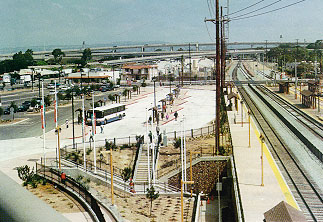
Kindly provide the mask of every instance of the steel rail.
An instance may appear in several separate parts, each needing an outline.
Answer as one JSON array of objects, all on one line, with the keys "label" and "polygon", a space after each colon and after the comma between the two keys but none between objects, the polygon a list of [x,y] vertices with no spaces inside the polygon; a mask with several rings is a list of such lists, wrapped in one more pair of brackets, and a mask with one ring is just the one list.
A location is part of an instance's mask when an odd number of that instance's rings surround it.
[{"label": "steel rail", "polygon": [[239,87],[238,89],[247,106],[248,106],[262,130],[270,146],[274,152],[285,173],[287,174],[297,193],[305,207],[305,209],[310,216],[313,221],[319,221],[318,217],[322,218],[323,206],[323,201],[321,196],[312,183],[308,177],[304,172],[298,162],[293,156],[289,150],[286,145],[261,112],[259,108],[247,93],[243,87]]}]

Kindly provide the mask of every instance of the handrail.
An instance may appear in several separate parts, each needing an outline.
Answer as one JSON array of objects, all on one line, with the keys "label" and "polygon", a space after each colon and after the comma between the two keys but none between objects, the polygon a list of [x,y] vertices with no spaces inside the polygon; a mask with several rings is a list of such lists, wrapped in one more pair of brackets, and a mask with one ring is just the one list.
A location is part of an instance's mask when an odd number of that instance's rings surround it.
[{"label": "handrail", "polygon": [[137,172],[140,159],[142,152],[142,146],[144,145],[140,144],[140,146],[138,150],[140,150],[136,153],[136,157],[138,158],[134,158],[137,160],[134,161],[133,174],[133,181],[136,181]]},{"label": "handrail", "polygon": [[98,204],[94,198],[87,190],[83,185],[77,182],[72,178],[67,176],[63,184],[60,178],[60,172],[52,168],[47,167],[36,162],[36,174],[43,177],[60,186],[60,187],[64,189],[68,188],[72,190],[72,193],[77,193],[76,197],[82,197],[85,202],[90,206],[89,211],[93,210],[94,214],[89,214],[94,217],[92,218],[96,221],[103,222],[105,222],[104,216],[103,215]]}]

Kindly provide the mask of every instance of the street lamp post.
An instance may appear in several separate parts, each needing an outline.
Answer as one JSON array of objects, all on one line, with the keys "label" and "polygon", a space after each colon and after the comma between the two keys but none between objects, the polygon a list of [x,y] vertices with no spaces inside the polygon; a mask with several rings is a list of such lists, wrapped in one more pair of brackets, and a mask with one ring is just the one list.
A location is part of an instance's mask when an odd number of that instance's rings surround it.
[{"label": "street lamp post", "polygon": [[[75,149],[75,133],[74,118],[74,92],[72,88],[72,125],[73,139],[73,149]],[[77,147],[76,150],[77,152]]]},{"label": "street lamp post", "polygon": [[249,109],[248,111],[248,117],[249,131],[249,147],[248,145],[249,149],[251,147],[251,143],[250,132],[250,115],[251,113]]},{"label": "street lamp post", "polygon": [[263,134],[260,135],[261,145],[261,186],[264,186],[263,179],[264,179],[263,176],[264,178],[263,173],[264,169],[263,168],[263,150],[264,138]]},{"label": "street lamp post", "polygon": [[111,202],[113,206],[114,204],[114,192],[113,188],[114,190],[113,181],[113,162],[112,149],[110,149],[110,170],[111,174],[110,172],[111,180]]},{"label": "street lamp post", "polygon": [[59,172],[61,172],[61,160],[60,145],[60,134],[61,130],[60,126],[57,126],[55,130],[56,135],[57,133],[57,137],[58,141],[57,139],[58,151],[58,156],[59,168]]}]

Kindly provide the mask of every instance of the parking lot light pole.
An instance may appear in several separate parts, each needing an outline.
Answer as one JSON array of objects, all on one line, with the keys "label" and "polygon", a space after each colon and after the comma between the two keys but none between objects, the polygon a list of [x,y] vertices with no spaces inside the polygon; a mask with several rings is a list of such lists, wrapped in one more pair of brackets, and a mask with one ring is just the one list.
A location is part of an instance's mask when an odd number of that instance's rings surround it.
[{"label": "parking lot light pole", "polygon": [[112,147],[110,150],[110,169],[111,175],[110,173],[111,177],[111,202],[113,206],[114,204],[114,192],[113,187],[114,189],[113,182],[113,160],[112,151]]}]

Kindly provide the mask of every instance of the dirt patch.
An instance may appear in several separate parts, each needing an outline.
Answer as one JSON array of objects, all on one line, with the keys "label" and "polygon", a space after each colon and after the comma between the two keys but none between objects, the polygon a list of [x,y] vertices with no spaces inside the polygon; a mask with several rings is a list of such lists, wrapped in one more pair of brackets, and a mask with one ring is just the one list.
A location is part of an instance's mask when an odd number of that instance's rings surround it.
[{"label": "dirt patch", "polygon": [[11,120],[2,120],[1,118],[0,122],[0,125],[10,125],[24,120],[24,118],[16,118],[13,120],[9,119]]},{"label": "dirt patch", "polygon": [[30,186],[26,187],[26,189],[45,202],[52,207],[52,208],[61,213],[68,213],[85,212],[85,209],[75,200],[69,195],[50,184],[43,185],[39,184],[37,188],[33,188]]},{"label": "dirt patch", "polygon": [[[215,144],[215,139],[214,135],[208,135],[206,136],[201,136],[199,137],[186,139],[187,155],[186,159],[188,163],[190,160],[190,152],[195,153],[191,155],[193,159],[199,156],[216,155]],[[181,166],[180,159],[180,148],[175,148],[171,142],[169,145],[160,149],[158,164],[158,174],[157,174],[159,178],[165,175],[175,169]],[[227,147],[228,141],[227,143],[228,137],[220,137],[220,144],[223,148],[221,146],[220,153],[222,155],[230,155],[232,151],[228,145]]]},{"label": "dirt patch", "polygon": [[[151,207],[149,199],[147,199],[145,195],[132,195],[126,194],[117,190],[114,190],[114,195],[115,203],[118,207],[121,216],[127,220],[132,221],[155,221],[159,222],[170,221],[181,221],[181,216],[180,212],[181,208],[180,200],[180,196],[159,195],[159,198],[153,201],[152,214],[150,218],[150,207]],[[184,221],[191,221],[192,216],[193,212],[194,199],[188,198],[184,198]],[[91,182],[90,186],[101,193],[109,199],[111,199],[111,192],[110,187],[108,187]]]}]

